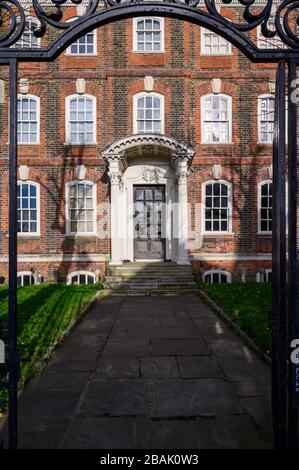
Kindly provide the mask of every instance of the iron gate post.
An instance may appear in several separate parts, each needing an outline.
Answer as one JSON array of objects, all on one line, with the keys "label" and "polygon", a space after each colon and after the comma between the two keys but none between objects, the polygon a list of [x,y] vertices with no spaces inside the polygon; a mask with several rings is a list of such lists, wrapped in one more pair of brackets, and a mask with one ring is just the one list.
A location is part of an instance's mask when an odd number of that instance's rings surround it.
[{"label": "iron gate post", "polygon": [[288,63],[288,168],[288,348],[289,352],[288,357],[289,364],[288,371],[288,448],[295,449],[298,447],[298,416],[297,407],[299,404],[299,390],[296,385],[299,368],[298,364],[293,364],[290,359],[291,351],[291,342],[298,337],[297,308],[297,276],[298,272],[297,265],[297,89],[296,76],[297,64],[294,60]]},{"label": "iron gate post", "polygon": [[285,131],[286,127],[285,117],[286,113],[285,110],[286,62],[281,60],[278,65],[276,85],[275,118],[275,127],[273,149],[273,216],[272,239],[272,353],[272,410],[275,444],[275,448],[282,449],[287,448],[287,326],[286,281],[286,196],[285,189],[286,167],[285,155],[286,145]]},{"label": "iron gate post", "polygon": [[9,120],[9,304],[8,327],[8,384],[9,406],[8,422],[9,440],[9,449],[17,449],[17,399],[19,375],[19,361],[17,345],[17,94],[18,64],[16,59],[9,59],[9,111],[10,115]]}]

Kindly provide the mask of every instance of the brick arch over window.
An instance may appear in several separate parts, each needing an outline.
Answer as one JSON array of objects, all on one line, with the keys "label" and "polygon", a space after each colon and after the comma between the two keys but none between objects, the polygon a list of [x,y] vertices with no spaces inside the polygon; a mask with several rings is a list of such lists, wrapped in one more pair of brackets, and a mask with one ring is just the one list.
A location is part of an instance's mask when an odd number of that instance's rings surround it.
[{"label": "brick arch over window", "polygon": [[[212,165],[208,165],[198,168],[194,166],[192,171],[196,174],[196,184],[192,183],[190,178],[188,182],[189,188],[189,201],[195,204],[198,201],[203,201],[204,194],[203,191],[203,184],[210,180],[217,181],[214,177]],[[221,173],[221,180],[223,180],[230,184],[234,187],[239,187],[240,175],[238,170],[227,166],[222,166]],[[233,209],[238,205],[234,203],[234,193],[232,193],[232,197]],[[219,160],[217,163],[221,163]]]}]

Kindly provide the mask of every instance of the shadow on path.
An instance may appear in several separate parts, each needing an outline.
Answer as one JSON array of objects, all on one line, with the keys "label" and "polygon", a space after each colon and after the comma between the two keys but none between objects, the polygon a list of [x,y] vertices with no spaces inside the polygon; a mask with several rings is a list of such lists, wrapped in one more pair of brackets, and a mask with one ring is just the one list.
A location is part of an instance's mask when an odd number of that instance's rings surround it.
[{"label": "shadow on path", "polygon": [[270,369],[197,297],[116,297],[111,296],[99,302],[61,347],[42,375],[27,386],[20,399],[20,448],[78,448],[111,449],[116,448],[163,449],[272,448],[272,430],[270,408]]}]

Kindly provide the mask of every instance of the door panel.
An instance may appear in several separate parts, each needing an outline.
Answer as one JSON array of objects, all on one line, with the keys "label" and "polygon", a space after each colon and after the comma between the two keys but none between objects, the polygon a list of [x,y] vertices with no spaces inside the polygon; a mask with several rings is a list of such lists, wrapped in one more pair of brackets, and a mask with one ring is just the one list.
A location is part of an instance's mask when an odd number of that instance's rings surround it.
[{"label": "door panel", "polygon": [[165,186],[134,186],[134,259],[165,259],[165,239],[163,236],[165,232],[164,228],[165,220]]}]

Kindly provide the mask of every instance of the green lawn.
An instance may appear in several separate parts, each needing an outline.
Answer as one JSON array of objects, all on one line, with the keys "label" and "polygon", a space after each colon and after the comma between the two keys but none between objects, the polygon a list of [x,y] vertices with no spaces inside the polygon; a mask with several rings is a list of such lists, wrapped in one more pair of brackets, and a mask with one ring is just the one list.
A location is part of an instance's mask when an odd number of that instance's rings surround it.
[{"label": "green lawn", "polygon": [[[99,285],[84,286],[82,285],[74,285],[68,286],[61,284],[57,285],[51,284],[43,284],[45,285],[27,286],[18,289],[18,341],[21,359],[21,385],[31,375],[36,372],[34,363],[45,356],[49,348],[55,341],[59,339],[72,320],[74,320],[99,289]],[[8,305],[8,289],[5,287],[0,287],[0,315],[5,326],[7,328]],[[5,400],[2,391],[2,399],[0,399],[0,410]]]},{"label": "green lawn", "polygon": [[245,331],[248,335],[264,352],[269,353],[271,346],[271,336],[269,326],[269,315],[268,313],[271,308],[271,284],[265,283],[255,283],[210,284],[199,283],[199,288],[204,292],[237,324]]}]

